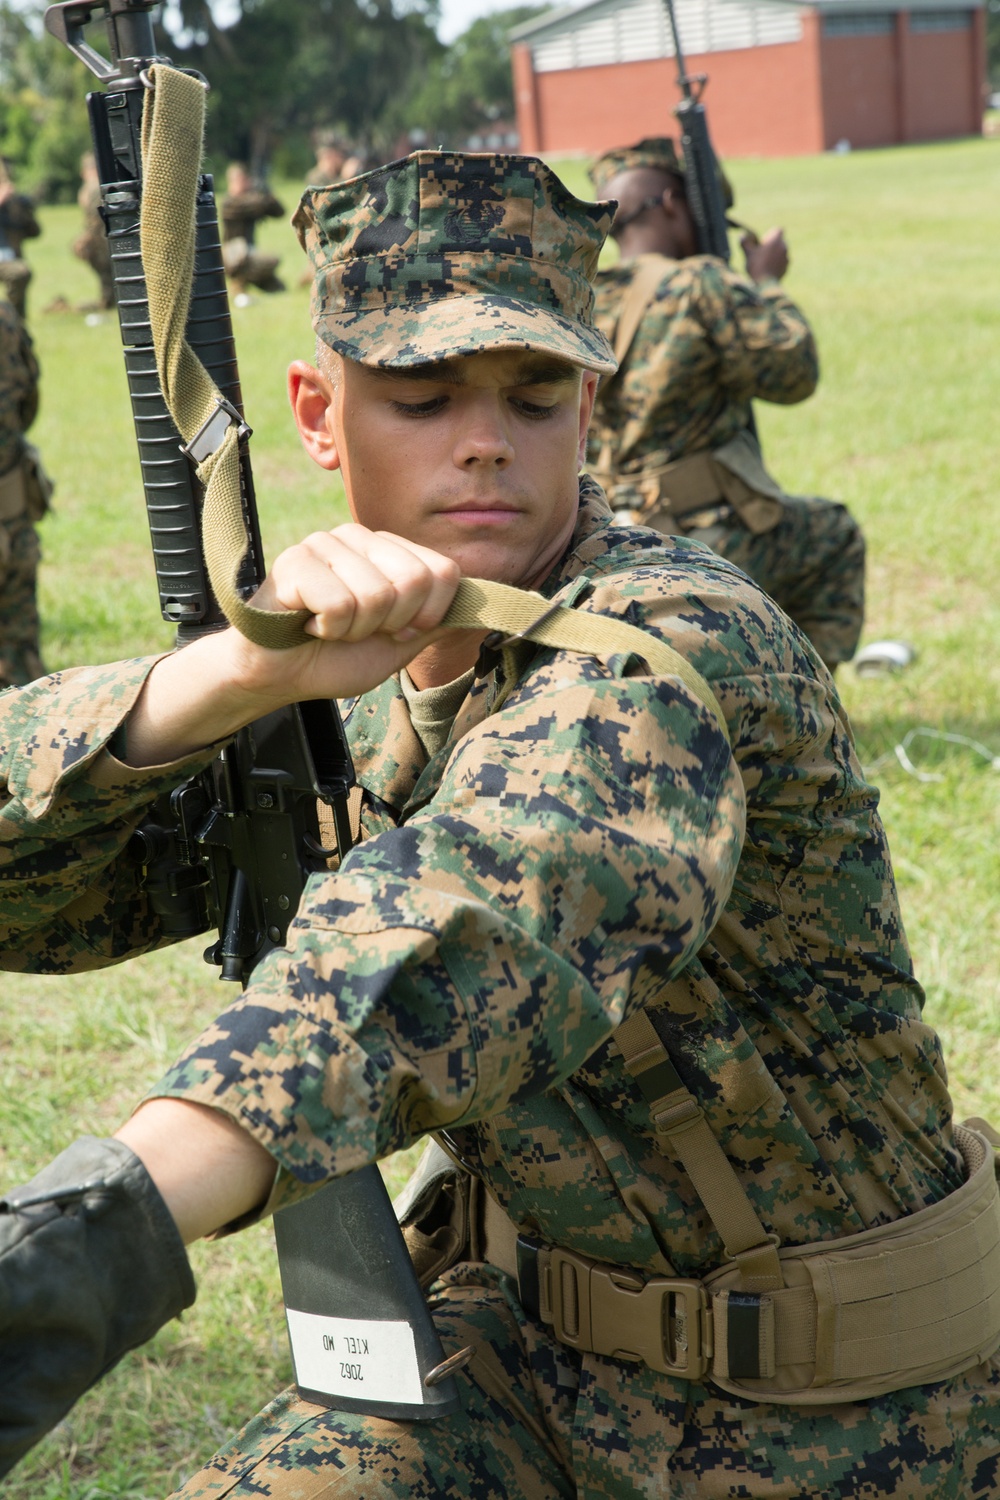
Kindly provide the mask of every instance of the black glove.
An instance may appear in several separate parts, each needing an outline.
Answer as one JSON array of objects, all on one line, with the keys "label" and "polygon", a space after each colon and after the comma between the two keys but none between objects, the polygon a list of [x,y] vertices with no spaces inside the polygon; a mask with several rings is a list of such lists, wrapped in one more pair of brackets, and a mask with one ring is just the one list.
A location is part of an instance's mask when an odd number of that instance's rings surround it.
[{"label": "black glove", "polygon": [[164,1202],[139,1159],[121,1141],[84,1136],[28,1183],[0,1199],[0,1477],[66,1414],[78,1398],[132,1347],[138,1346],[195,1300],[195,1284],[180,1235]]}]

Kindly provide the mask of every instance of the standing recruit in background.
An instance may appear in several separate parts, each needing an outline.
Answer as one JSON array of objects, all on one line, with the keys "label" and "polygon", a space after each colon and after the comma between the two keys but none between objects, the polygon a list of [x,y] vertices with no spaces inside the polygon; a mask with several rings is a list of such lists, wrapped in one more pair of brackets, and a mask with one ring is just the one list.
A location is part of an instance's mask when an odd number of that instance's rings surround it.
[{"label": "standing recruit in background", "polygon": [[328,186],[350,179],[376,163],[366,161],[365,153],[357,148],[345,137],[335,131],[323,129],[315,132],[313,139],[315,162],[306,175],[306,186]]},{"label": "standing recruit in background", "polygon": [[30,336],[12,302],[0,296],[0,688],[26,684],[44,673],[39,644],[40,628],[36,591],[40,547],[36,524],[47,509],[52,487],[40,464],[36,450],[23,438],[37,415],[39,369]]},{"label": "standing recruit in background", "polygon": [[753,428],[751,402],[755,398],[782,404],[801,402],[813,393],[819,376],[815,341],[805,317],[779,285],[789,261],[781,231],[744,239],[748,276],[738,275],[715,256],[701,255],[676,147],[670,138],[652,138],[604,154],[590,171],[598,193],[619,203],[612,230],[622,257],[614,267],[598,272],[596,321],[615,349],[620,371],[599,388],[588,449],[590,465],[617,510],[664,533],[687,535],[705,543],[752,576],[806,633],[829,668],[852,658],[864,619],[865,546],[861,530],[842,503],[787,494],[765,468]]}]

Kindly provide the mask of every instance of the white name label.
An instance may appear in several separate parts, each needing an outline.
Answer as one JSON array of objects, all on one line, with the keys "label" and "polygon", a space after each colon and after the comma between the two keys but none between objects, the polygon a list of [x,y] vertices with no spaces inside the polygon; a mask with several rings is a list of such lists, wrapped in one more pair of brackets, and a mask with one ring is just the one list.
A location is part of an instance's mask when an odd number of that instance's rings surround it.
[{"label": "white name label", "polygon": [[301,1387],[329,1395],[423,1406],[424,1400],[412,1330],[408,1322],[335,1318],[285,1308],[297,1384]]}]

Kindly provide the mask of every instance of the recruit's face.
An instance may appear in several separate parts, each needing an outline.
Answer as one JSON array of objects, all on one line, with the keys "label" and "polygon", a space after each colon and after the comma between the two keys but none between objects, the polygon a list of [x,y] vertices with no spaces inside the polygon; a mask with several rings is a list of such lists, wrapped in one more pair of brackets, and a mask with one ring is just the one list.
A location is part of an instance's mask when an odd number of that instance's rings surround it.
[{"label": "recruit's face", "polygon": [[328,377],[302,364],[291,367],[291,399],[306,447],[325,468],[341,467],[353,519],[371,529],[389,531],[432,548],[456,560],[464,574],[530,587],[543,580],[572,537],[578,504],[578,476],[597,378],[561,360],[535,353],[493,352],[461,357],[407,371],[378,370],[340,359]]}]

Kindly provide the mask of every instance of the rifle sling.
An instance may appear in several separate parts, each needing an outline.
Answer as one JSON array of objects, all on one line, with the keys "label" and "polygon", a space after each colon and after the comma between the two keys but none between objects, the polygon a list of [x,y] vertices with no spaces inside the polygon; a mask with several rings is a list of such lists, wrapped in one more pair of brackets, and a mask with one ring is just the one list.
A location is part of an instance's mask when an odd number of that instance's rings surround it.
[{"label": "rifle sling", "polygon": [[658,254],[645,254],[636,258],[638,263],[634,276],[621,301],[613,345],[615,358],[620,366],[631,346],[644,316],[666,272],[667,258]]}]

